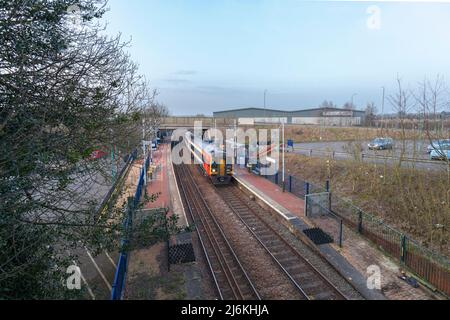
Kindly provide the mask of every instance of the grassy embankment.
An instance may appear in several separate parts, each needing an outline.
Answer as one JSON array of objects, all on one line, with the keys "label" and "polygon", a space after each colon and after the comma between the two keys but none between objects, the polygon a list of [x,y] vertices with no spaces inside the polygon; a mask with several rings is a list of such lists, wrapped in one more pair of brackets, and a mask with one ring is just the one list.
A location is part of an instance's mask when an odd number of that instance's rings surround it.
[{"label": "grassy embankment", "polygon": [[339,161],[307,157],[291,154],[287,154],[287,168],[291,175],[301,177],[314,183],[323,185],[329,176],[334,193],[351,200],[362,209],[382,219],[399,230],[408,234],[425,245],[448,256],[450,252],[450,182],[448,174],[444,168],[442,172],[431,172],[407,169],[385,165],[365,163],[353,160]]}]

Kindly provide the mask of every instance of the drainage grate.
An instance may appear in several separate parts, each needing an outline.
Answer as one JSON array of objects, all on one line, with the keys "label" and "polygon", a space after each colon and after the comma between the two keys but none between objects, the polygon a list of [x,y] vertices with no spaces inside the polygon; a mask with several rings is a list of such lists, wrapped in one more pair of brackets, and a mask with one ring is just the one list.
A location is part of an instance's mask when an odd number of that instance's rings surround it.
[{"label": "drainage grate", "polygon": [[184,243],[186,244],[182,244],[174,245],[169,247],[169,264],[181,264],[193,262],[196,260],[195,255],[192,244],[190,243]]},{"label": "drainage grate", "polygon": [[311,239],[316,245],[320,245],[332,243],[334,242],[333,238],[328,234],[323,231],[322,229],[318,228],[315,228],[311,229],[307,229],[303,231],[309,239]]}]

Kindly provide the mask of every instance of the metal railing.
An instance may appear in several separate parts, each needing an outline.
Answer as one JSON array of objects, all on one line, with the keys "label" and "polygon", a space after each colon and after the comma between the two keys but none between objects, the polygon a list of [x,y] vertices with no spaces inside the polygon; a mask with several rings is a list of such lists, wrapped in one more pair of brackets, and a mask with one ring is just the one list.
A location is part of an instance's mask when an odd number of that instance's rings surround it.
[{"label": "metal railing", "polygon": [[[297,196],[298,197],[303,198],[308,194],[328,192],[327,187],[323,187],[310,183],[305,180],[290,175],[286,178],[285,185],[285,190]],[[279,186],[281,188],[283,188],[283,182],[281,177],[279,173],[269,176],[260,175],[264,178]]]},{"label": "metal railing", "polygon": [[110,189],[100,205],[98,210],[96,214],[96,219],[99,219],[106,211],[110,210],[115,203],[117,196],[122,188],[126,176],[131,167],[132,163],[133,163],[137,156],[137,150],[130,154],[126,163],[117,176],[112,187]]},{"label": "metal railing", "polygon": [[389,160],[396,161],[413,162],[429,164],[441,166],[448,163],[444,161],[437,161],[424,158],[415,157],[403,157],[392,155],[379,154],[373,153],[363,152],[353,153],[341,151],[337,151],[320,149],[314,149],[302,147],[295,147],[294,151],[301,155],[305,155],[310,157],[317,156],[328,157],[334,159],[341,157],[351,159],[359,159],[363,161],[366,159],[379,160]]},{"label": "metal railing", "polygon": [[[325,229],[329,228],[342,247],[344,244],[343,237],[343,227],[356,232],[376,245],[383,251],[396,259],[419,278],[445,295],[450,296],[450,259],[423,246],[408,236],[392,227],[373,215],[366,212],[354,205],[351,201],[345,200],[330,192],[330,185],[328,181],[325,188],[310,183],[297,177],[289,176],[286,190],[300,198],[305,198],[305,213],[312,216],[316,213],[334,220],[338,224],[322,223]],[[277,175],[264,177],[282,188],[282,183]],[[319,201],[313,196],[327,194],[329,198],[328,202]]]},{"label": "metal railing", "polygon": [[130,241],[129,237],[131,229],[133,222],[133,216],[139,205],[144,189],[144,178],[146,173],[144,168],[148,168],[150,163],[150,156],[146,159],[146,163],[141,170],[139,180],[136,191],[134,197],[130,197],[128,203],[125,220],[124,219],[123,228],[124,233],[123,235],[121,245],[121,251],[112,288],[112,293],[111,300],[122,300],[125,292],[125,288],[129,258],[128,246]]},{"label": "metal railing", "polygon": [[446,257],[424,247],[410,237],[390,226],[380,219],[366,212],[352,204],[351,202],[334,195],[331,196],[331,211],[341,217],[349,227],[374,243],[385,252],[397,259],[406,267],[415,274],[422,279],[433,286],[438,290],[450,297],[450,260]]},{"label": "metal railing", "polygon": [[331,236],[332,236],[334,242],[338,244],[341,247],[343,247],[344,241],[344,228],[343,219],[337,215],[333,213],[330,209],[330,203],[331,195],[328,191],[323,193],[313,194],[307,194],[305,197],[305,216],[312,220],[315,224],[319,226]]}]

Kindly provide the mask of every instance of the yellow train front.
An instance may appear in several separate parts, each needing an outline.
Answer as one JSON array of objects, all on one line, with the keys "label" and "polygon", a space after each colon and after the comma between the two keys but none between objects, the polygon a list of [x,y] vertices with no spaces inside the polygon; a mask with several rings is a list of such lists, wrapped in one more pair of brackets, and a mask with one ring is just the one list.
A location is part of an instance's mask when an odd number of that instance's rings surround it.
[{"label": "yellow train front", "polygon": [[226,185],[231,183],[234,173],[234,165],[226,162],[226,153],[223,148],[217,148],[213,143],[203,142],[195,142],[191,133],[186,136],[187,143],[191,151],[192,157],[199,161],[204,172],[210,179],[214,185]]}]

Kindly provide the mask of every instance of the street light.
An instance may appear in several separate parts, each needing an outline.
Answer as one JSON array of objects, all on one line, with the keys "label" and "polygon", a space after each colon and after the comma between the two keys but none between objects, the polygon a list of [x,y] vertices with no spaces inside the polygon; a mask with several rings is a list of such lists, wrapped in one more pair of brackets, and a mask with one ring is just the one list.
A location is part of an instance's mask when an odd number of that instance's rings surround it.
[{"label": "street light", "polygon": [[358,95],[357,93],[356,93],[352,95],[351,100],[351,106],[354,107],[354,97]]},{"label": "street light", "polygon": [[146,144],[145,137],[146,139],[145,126],[146,125],[145,118],[145,110],[143,105],[142,112],[142,140],[143,154],[144,160],[143,164],[144,174],[144,184],[146,187],[147,183],[147,177],[146,158]]},{"label": "street light", "polygon": [[[266,117],[266,99],[268,91],[267,89],[265,90],[264,91],[264,117],[265,119]],[[263,120],[265,121],[267,119]]]},{"label": "street light", "polygon": [[286,150],[285,143],[285,124],[283,120],[280,121],[280,122],[282,130],[282,140],[281,144],[282,148],[282,178],[283,192],[287,191],[286,190],[286,185],[285,180],[286,182],[285,175],[286,177],[285,172],[285,148]]},{"label": "street light", "polygon": [[283,146],[282,163],[283,161],[282,168],[282,174],[283,188],[283,192],[287,191],[286,190],[285,175],[285,138],[285,125],[283,120],[282,123],[282,142]]},{"label": "street light", "polygon": [[382,103],[382,115],[381,132],[383,133],[384,122],[385,118],[384,114],[385,100],[385,88],[383,85],[382,90],[383,88]]}]

